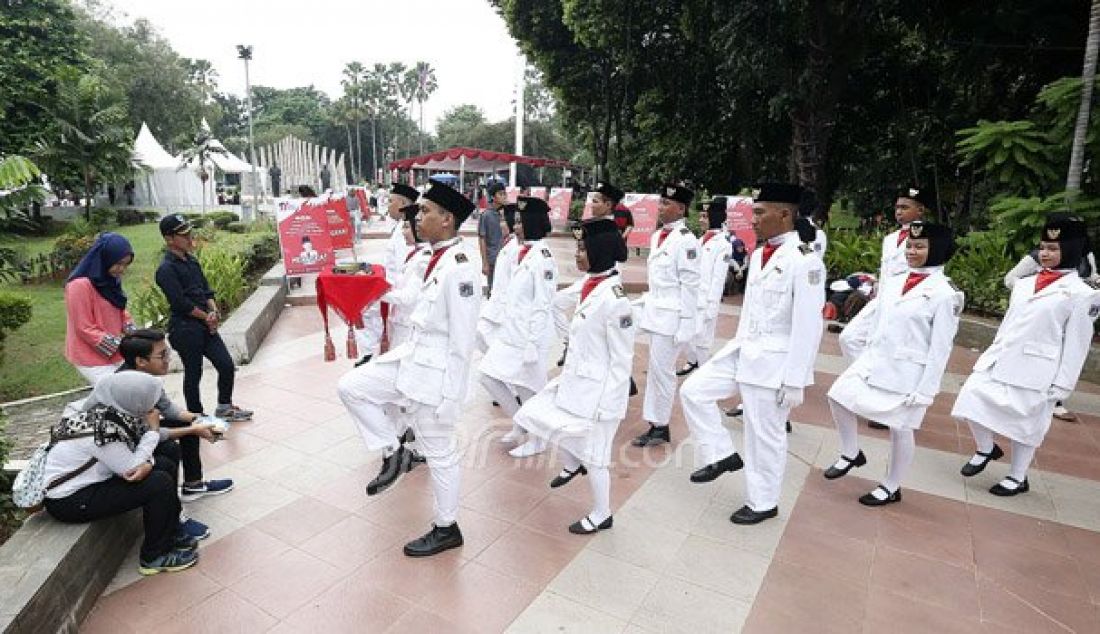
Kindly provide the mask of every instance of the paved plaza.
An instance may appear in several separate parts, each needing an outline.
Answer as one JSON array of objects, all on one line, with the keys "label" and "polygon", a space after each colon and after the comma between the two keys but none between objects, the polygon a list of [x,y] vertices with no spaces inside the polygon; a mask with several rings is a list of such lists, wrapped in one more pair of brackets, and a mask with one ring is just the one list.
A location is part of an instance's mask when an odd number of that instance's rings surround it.
[{"label": "paved plaza", "polygon": [[[465,546],[428,559],[406,559],[400,547],[427,529],[433,512],[426,468],[418,468],[380,496],[367,498],[363,487],[376,474],[380,458],[366,450],[336,394],[336,380],[352,366],[347,359],[323,362],[321,320],[314,306],[286,308],[251,364],[241,367],[236,399],[256,411],[254,422],[235,425],[227,440],[203,449],[208,476],[235,478],[235,492],[185,505],[188,513],[212,526],[196,568],[140,579],[135,548],[84,624],[83,631],[121,634],[157,631],[204,632],[804,632],[1098,632],[1100,624],[1100,385],[1081,383],[1068,404],[1082,415],[1078,424],[1055,421],[1030,473],[1031,493],[999,499],[986,491],[1008,471],[1005,459],[970,480],[957,473],[973,450],[968,430],[947,415],[977,351],[955,347],[944,386],[917,435],[918,451],[900,504],[873,510],[855,502],[886,472],[887,433],[859,428],[868,465],[837,481],[825,481],[821,471],[836,459],[837,444],[824,394],[843,367],[835,334],[825,334],[816,365],[816,383],[792,417],[794,424],[779,517],[756,526],[734,526],[727,519],[744,501],[744,473],[728,474],[707,485],[690,484],[692,450],[679,406],[673,411],[673,446],[633,449],[628,439],[644,430],[641,395],[634,398],[616,440],[612,487],[615,528],[584,538],[565,529],[589,510],[589,488],[583,480],[553,491],[547,485],[560,466],[552,454],[516,461],[495,440],[510,427],[480,387],[473,384],[460,427],[464,449],[461,515]],[[740,298],[727,298],[721,309],[718,347],[735,332]],[[635,352],[635,378],[644,386],[647,339],[640,335]],[[554,249],[563,272],[572,270],[565,240]],[[742,422],[725,418],[739,448]],[[178,398],[181,376],[168,377],[169,392]],[[209,372],[203,388],[214,390]]]}]

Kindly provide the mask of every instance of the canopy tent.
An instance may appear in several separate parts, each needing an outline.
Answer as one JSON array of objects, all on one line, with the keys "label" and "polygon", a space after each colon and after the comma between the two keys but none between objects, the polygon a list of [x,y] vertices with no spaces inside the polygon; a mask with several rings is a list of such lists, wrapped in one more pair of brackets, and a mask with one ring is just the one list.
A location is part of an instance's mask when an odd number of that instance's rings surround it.
[{"label": "canopy tent", "polygon": [[530,165],[534,167],[553,167],[570,168],[572,164],[564,160],[532,157],[465,147],[455,147],[449,149],[407,158],[391,162],[388,166],[391,170],[407,171],[413,169],[420,169],[444,171],[468,171],[482,173],[490,173],[507,168],[511,162]]},{"label": "canopy tent", "polygon": [[[229,152],[219,140],[211,138],[209,146],[219,149],[225,153],[212,153],[209,158],[216,168],[225,174],[240,175],[240,192],[243,197],[253,196],[253,165]],[[263,195],[270,190],[268,173],[257,166],[255,170],[259,188],[259,194]],[[209,133],[210,129],[204,117],[201,123],[203,130]]]},{"label": "canopy tent", "polygon": [[[174,208],[199,206],[203,205],[203,183],[195,171],[185,167],[181,169],[181,161],[167,152],[154,137],[147,125],[143,123],[135,142],[132,157],[132,163],[139,171],[135,178],[135,204],[140,206],[164,207],[170,210]],[[207,203],[212,205],[214,201],[213,187],[208,187],[206,193]]]}]

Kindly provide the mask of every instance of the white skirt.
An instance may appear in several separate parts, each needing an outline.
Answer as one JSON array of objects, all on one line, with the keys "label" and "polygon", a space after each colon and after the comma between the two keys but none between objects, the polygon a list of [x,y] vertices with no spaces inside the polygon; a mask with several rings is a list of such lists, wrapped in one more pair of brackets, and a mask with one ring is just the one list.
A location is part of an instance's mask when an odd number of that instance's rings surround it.
[{"label": "white skirt", "polygon": [[920,428],[927,410],[926,406],[911,406],[903,404],[907,394],[896,393],[869,385],[855,370],[856,366],[852,366],[838,377],[826,395],[841,406],[866,419],[880,423],[892,428],[916,430]]},{"label": "white skirt", "polygon": [[609,467],[615,434],[622,419],[603,420],[582,418],[563,410],[555,405],[558,385],[553,383],[526,402],[514,416],[514,421],[529,432],[547,440],[572,454],[588,466]]},{"label": "white skirt", "polygon": [[986,372],[974,372],[968,377],[961,390],[951,413],[952,417],[974,422],[1014,441],[1033,447],[1040,445],[1051,424],[1054,404],[1043,392],[1010,385],[995,380]]}]

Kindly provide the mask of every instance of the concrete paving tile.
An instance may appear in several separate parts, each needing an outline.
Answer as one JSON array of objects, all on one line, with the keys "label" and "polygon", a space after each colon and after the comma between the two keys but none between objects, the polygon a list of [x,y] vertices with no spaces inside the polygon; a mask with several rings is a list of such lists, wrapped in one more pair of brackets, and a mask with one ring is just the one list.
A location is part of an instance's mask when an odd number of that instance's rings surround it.
[{"label": "concrete paving tile", "polygon": [[605,555],[592,550],[583,550],[549,583],[548,590],[593,609],[609,614],[623,621],[624,626],[658,582],[660,574]]},{"label": "concrete paving tile", "polygon": [[662,578],[635,612],[630,622],[659,632],[708,633],[723,634],[741,630],[749,613],[750,603],[674,578]]},{"label": "concrete paving tile", "polygon": [[623,631],[627,624],[625,620],[621,620],[580,603],[552,592],[544,592],[504,631],[513,634],[557,634],[561,633],[596,634],[615,634]]}]

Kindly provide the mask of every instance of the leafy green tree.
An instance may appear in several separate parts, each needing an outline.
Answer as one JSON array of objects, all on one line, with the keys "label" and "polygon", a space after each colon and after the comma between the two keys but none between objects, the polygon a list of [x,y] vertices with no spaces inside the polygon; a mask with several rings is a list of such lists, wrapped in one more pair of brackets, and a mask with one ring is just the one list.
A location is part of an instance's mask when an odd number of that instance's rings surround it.
[{"label": "leafy green tree", "polygon": [[125,99],[115,92],[95,73],[79,73],[74,69],[65,69],[58,75],[57,82],[59,88],[57,98],[47,109],[51,117],[44,138],[36,145],[35,154],[53,182],[66,188],[82,191],[85,199],[85,217],[90,220],[92,201],[98,186],[114,182],[129,180],[132,173],[131,159],[134,136],[129,126]]},{"label": "leafy green tree", "polygon": [[[353,61],[345,65],[341,83],[344,89],[345,106],[344,113],[351,118],[355,127],[354,164],[353,176],[355,181],[359,181],[363,168],[361,135],[360,128],[362,120],[366,114],[365,109],[363,86],[367,78],[367,69],[363,64]],[[372,173],[374,172],[373,157],[372,155]]]},{"label": "leafy green tree", "polygon": [[214,156],[227,156],[227,150],[218,144],[208,129],[202,128],[195,135],[191,144],[183,149],[180,155],[181,163],[177,170],[194,169],[203,184],[202,213],[205,214],[206,208],[206,187],[209,180],[214,174],[215,167],[213,161]]},{"label": "leafy green tree", "polygon": [[408,71],[415,79],[415,86],[412,92],[413,98],[419,103],[419,121],[418,136],[420,139],[420,145],[419,150],[422,154],[424,150],[423,139],[423,104],[438,87],[438,83],[436,78],[434,69],[426,62],[418,61],[414,67]]},{"label": "leafy green tree", "polygon": [[485,115],[478,106],[471,104],[460,104],[445,111],[437,124],[437,136],[440,146],[444,148],[466,145],[471,131],[486,123]]},{"label": "leafy green tree", "polygon": [[980,120],[975,127],[960,130],[958,146],[963,165],[973,165],[996,182],[997,186],[1007,193],[1024,193],[1044,190],[1049,183],[1059,178],[1053,167],[1053,151],[1047,134],[1031,121],[999,121],[995,122]]}]

